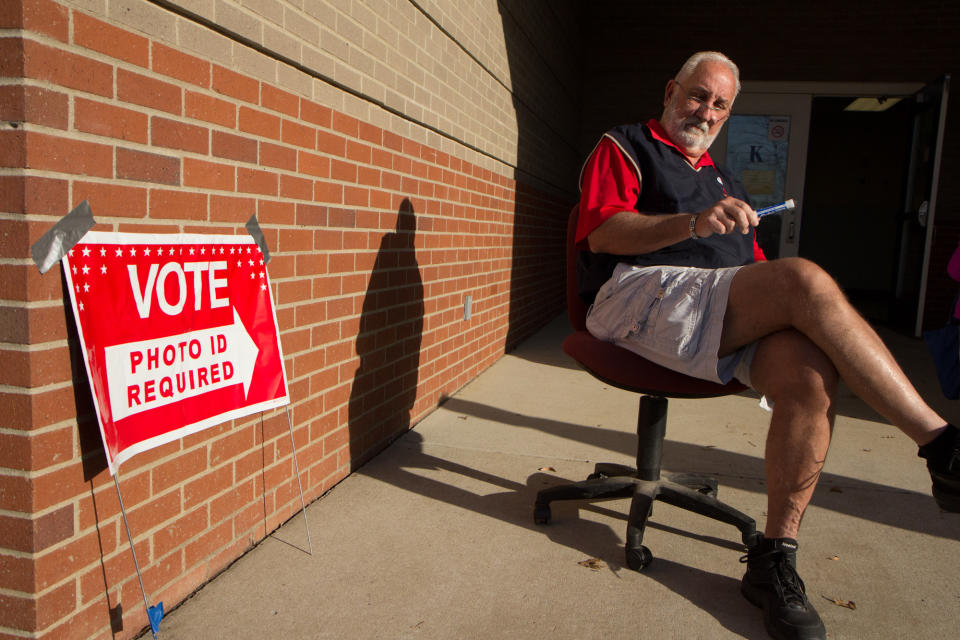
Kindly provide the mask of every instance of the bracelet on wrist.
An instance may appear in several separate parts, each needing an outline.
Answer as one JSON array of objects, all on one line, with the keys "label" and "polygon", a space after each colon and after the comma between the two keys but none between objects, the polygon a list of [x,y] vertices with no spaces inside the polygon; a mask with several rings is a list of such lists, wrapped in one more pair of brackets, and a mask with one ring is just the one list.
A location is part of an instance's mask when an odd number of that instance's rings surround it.
[{"label": "bracelet on wrist", "polygon": [[698,218],[698,214],[694,214],[690,219],[689,224],[689,230],[690,238],[696,240],[700,239],[695,230],[696,223]]}]

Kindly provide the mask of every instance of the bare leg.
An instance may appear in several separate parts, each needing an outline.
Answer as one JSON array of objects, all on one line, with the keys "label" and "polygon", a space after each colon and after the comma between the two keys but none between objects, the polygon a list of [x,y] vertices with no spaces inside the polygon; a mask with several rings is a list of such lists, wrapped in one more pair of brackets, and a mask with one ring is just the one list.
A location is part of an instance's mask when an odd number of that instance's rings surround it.
[{"label": "bare leg", "polygon": [[[822,350],[851,390],[920,445],[930,442],[947,423],[923,401],[879,337],[851,305],[831,277],[814,263],[800,258],[788,258],[769,262],[747,265],[738,272],[732,283],[720,351],[721,355],[783,329],[795,329]],[[792,361],[784,360],[778,365],[792,367]]]},{"label": "bare leg", "polygon": [[[834,411],[833,406],[838,380],[836,369],[824,353],[805,336],[794,330],[783,330],[761,339],[750,370],[753,385],[773,402],[773,413],[767,438],[765,457],[768,505],[764,536],[768,538],[797,538],[802,516],[811,498],[825,460],[832,432]],[[790,362],[792,366],[785,369],[783,362]]]}]

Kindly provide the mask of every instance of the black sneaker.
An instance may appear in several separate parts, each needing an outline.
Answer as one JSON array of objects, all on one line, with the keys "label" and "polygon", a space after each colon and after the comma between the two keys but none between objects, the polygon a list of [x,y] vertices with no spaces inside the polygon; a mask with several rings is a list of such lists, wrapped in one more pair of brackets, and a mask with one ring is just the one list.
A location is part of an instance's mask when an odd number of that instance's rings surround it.
[{"label": "black sneaker", "polygon": [[960,431],[952,425],[947,425],[947,429],[940,434],[935,440],[919,448],[918,456],[927,459],[927,467],[932,480],[932,493],[937,503],[943,511],[960,512]]},{"label": "black sneaker", "polygon": [[824,624],[805,594],[805,586],[796,571],[796,553],[798,546],[797,541],[787,538],[775,539],[764,539],[758,544],[748,550],[748,554],[740,559],[749,565],[741,583],[741,592],[749,602],[763,609],[765,626],[770,636],[778,640],[823,640],[827,637]]}]

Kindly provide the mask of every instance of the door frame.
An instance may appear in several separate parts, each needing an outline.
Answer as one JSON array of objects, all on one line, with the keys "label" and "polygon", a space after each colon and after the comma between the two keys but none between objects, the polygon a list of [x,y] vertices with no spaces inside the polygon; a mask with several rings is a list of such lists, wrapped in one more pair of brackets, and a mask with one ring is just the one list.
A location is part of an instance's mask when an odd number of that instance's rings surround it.
[{"label": "door frame", "polygon": [[[863,96],[912,97],[928,86],[929,82],[885,82],[745,81],[734,105],[733,113],[747,115],[787,115],[791,117],[787,171],[785,178],[786,197],[793,197],[797,206],[792,216],[785,216],[780,238],[780,256],[798,255],[803,209],[802,197],[804,192],[811,109],[813,97],[846,97]],[[919,337],[922,327],[933,233],[935,209],[946,111],[941,105],[939,129],[940,133],[935,150],[934,172],[922,266],[918,308],[914,330],[915,335]],[[722,165],[726,155],[727,133],[725,128],[715,141],[712,153]]]},{"label": "door frame", "polygon": [[[923,320],[928,282],[930,256],[933,240],[940,170],[945,133],[946,116],[950,86],[950,76],[947,75],[937,81],[941,83],[940,92],[940,101],[933,163],[931,168],[932,176],[930,185],[929,202],[926,220],[924,252],[922,262],[917,314],[914,334],[918,337],[922,334]],[[912,150],[911,157],[911,163],[915,161],[915,155]],[[918,93],[930,85],[925,85]]]}]

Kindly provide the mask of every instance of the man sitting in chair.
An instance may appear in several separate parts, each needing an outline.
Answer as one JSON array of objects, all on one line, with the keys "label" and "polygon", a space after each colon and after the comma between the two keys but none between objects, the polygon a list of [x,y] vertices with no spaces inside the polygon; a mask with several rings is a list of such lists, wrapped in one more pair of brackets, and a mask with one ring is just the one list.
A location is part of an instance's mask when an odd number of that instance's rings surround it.
[{"label": "man sitting in chair", "polygon": [[727,383],[734,377],[765,395],[773,407],[765,450],[768,514],[762,542],[749,550],[741,591],[752,604],[763,608],[767,630],[775,638],[825,638],[824,624],[808,599],[795,567],[799,526],[825,460],[832,430],[834,397],[840,377],[865,402],[916,442],[932,477],[932,493],[942,509],[960,512],[960,434],[922,400],[873,329],[853,308],[832,278],[815,264],[797,257],[766,261],[755,242],[756,215],[741,184],[714,164],[707,150],[729,116],[740,87],[738,67],[717,51],[694,54],[666,86],[661,120],[618,127],[603,135],[582,171],[577,247],[581,250],[578,271],[580,293],[591,307],[586,326],[595,337],[616,343],[652,361],[691,376]]}]

